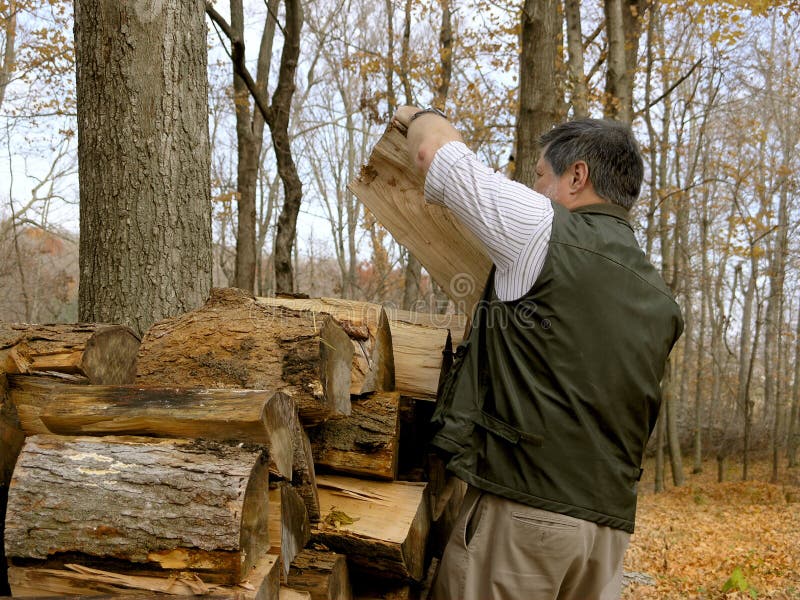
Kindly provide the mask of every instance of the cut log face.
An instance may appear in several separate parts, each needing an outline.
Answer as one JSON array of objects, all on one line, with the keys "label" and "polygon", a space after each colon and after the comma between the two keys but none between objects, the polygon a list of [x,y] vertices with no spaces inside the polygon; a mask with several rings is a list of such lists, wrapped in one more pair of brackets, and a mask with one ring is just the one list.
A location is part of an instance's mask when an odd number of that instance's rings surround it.
[{"label": "cut log face", "polygon": [[312,448],[316,466],[339,473],[383,479],[394,480],[397,474],[399,446],[399,394],[395,392],[383,392],[352,400],[352,413],[349,417],[324,423],[310,433]]},{"label": "cut log face", "polygon": [[[36,410],[43,426],[50,432],[67,435],[144,435],[173,438],[199,438],[222,441],[250,442],[268,447],[270,460],[275,463],[277,473],[290,479],[293,450],[292,439],[296,408],[286,393],[249,390],[212,390],[183,388],[146,388],[135,386],[100,386],[67,384],[42,378],[27,386],[28,394],[20,394],[20,408],[30,426],[29,434],[39,433],[39,426],[30,414]],[[25,382],[17,382],[16,388],[25,387]]]},{"label": "cut log face", "polygon": [[358,395],[379,391],[390,391],[394,389],[394,363],[390,329],[386,313],[381,305],[347,300],[328,298],[311,299],[259,297],[256,301],[267,306],[282,306],[296,310],[307,310],[316,313],[329,315],[337,321],[352,340],[354,351],[351,375],[351,394]]},{"label": "cut log face", "polygon": [[317,479],[323,515],[321,522],[312,529],[312,542],[320,543],[334,551],[347,555],[351,565],[366,573],[392,579],[421,581],[424,575],[425,550],[430,526],[430,512],[423,484],[396,482],[368,482],[341,476],[321,476]]},{"label": "cut log face", "polygon": [[289,587],[301,591],[309,592],[311,600],[352,600],[352,594],[346,556],[332,552],[309,549],[305,549],[296,556],[290,568],[287,582]]},{"label": "cut log face", "polygon": [[270,493],[269,527],[271,544],[270,553],[280,555],[284,579],[288,576],[289,567],[297,554],[304,548],[310,539],[310,524],[307,510],[302,498],[289,484],[281,482]]},{"label": "cut log face", "polygon": [[112,385],[132,383],[135,377],[136,357],[140,342],[138,336],[129,328],[118,325],[96,324],[62,324],[40,325],[0,323],[0,370],[7,373],[26,374],[44,371],[80,374],[88,378],[91,383]]},{"label": "cut log face", "polygon": [[432,400],[436,399],[437,392],[442,365],[443,352],[447,344],[448,330],[429,326],[412,324],[401,321],[391,321],[391,327],[395,365],[396,390],[404,396]]},{"label": "cut log face", "polygon": [[163,575],[165,571],[193,571],[208,582],[239,583],[269,547],[267,515],[268,491],[268,470],[265,456],[260,452],[210,441],[170,440],[130,437],[87,438],[83,437],[34,436],[27,439],[16,465],[9,492],[5,541],[7,555],[15,566],[60,567],[66,560],[94,567],[107,562],[115,569],[124,568],[137,575]]},{"label": "cut log face", "polygon": [[310,440],[306,432],[299,423],[294,427],[293,448],[293,470],[291,483],[293,488],[300,496],[305,504],[310,521],[314,522],[319,521],[321,514],[314,462]]},{"label": "cut log face", "polygon": [[426,203],[424,199],[424,179],[412,163],[408,154],[406,138],[395,126],[391,125],[374,148],[367,165],[363,167],[358,178],[347,186],[370,210],[384,227],[419,260],[431,276],[448,294],[462,313],[471,315],[486,282],[491,266],[491,262],[481,242],[443,206]]},{"label": "cut log face", "polygon": [[321,317],[311,312],[262,305],[244,291],[233,289],[214,289],[208,302],[197,310],[156,323],[146,334],[138,355],[136,384],[169,385],[215,388],[246,388],[284,391],[296,402],[304,425],[316,425],[330,417],[350,414],[350,383],[353,348],[351,340],[340,325],[328,316]]}]

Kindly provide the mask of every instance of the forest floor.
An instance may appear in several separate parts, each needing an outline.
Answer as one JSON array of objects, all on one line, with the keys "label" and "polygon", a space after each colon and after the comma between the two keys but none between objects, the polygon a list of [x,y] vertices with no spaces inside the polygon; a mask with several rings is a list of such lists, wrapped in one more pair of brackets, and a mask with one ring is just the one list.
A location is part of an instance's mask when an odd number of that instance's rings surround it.
[{"label": "forest floor", "polygon": [[800,599],[800,468],[788,470],[782,465],[779,484],[770,484],[770,464],[768,458],[759,458],[751,463],[748,481],[741,481],[741,464],[730,460],[723,483],[717,483],[717,466],[714,460],[707,461],[701,474],[691,474],[691,459],[685,460],[686,481],[682,487],[672,487],[670,478],[666,492],[653,493],[654,461],[646,462],[640,489],[635,531],[625,558],[625,571],[646,574],[652,578],[654,584],[632,583],[623,593],[623,600],[687,598],[708,599],[726,598]]}]

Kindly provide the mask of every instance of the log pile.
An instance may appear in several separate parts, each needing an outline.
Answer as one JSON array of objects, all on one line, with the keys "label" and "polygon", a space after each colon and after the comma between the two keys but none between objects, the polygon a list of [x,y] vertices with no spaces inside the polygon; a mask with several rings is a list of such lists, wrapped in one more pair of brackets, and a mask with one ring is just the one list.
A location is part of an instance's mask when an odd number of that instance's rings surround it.
[{"label": "log pile", "polygon": [[327,299],[254,298],[238,290],[214,290],[206,306],[156,324],[139,340],[120,328],[93,325],[63,326],[65,331],[80,332],[83,341],[54,341],[53,327],[38,335],[35,326],[0,325],[0,445],[1,500],[8,500],[3,534],[8,586],[0,591],[21,597],[198,595],[217,598],[421,598],[432,552],[440,551],[442,515],[452,515],[460,495],[444,489],[440,471],[429,469],[424,428],[433,408],[445,348],[462,337],[466,323],[460,318],[433,320],[364,303]]}]

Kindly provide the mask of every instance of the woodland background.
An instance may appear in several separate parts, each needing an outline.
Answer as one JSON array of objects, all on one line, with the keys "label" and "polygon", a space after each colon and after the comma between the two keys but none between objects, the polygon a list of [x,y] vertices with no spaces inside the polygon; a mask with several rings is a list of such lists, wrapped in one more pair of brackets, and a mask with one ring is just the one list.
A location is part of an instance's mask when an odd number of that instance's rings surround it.
[{"label": "woodland background", "polygon": [[[207,14],[209,159],[210,168],[211,254],[209,285],[242,287],[262,296],[287,291],[381,302],[409,309],[440,312],[454,309],[413,257],[392,238],[347,190],[399,103],[441,106],[484,161],[523,182],[532,183],[536,135],[564,118],[587,114],[631,121],[646,157],[646,183],[632,217],[643,249],[664,275],[684,310],[686,331],[672,355],[664,387],[664,409],[653,443],[656,491],[665,487],[665,463],[670,462],[673,485],[684,482],[683,459],[699,471],[707,457],[716,457],[722,475],[734,459],[746,480],[753,451],[769,451],[772,479],[797,462],[800,394],[800,202],[797,197],[800,130],[800,20],[797,3],[781,2],[479,0],[420,2],[416,0],[235,0],[206,5],[191,0],[141,0],[140,5],[168,4]],[[46,322],[96,318],[78,292],[92,287],[81,275],[79,240],[110,225],[101,221],[90,222],[79,212],[76,58],[73,36],[73,3],[65,0],[0,0],[0,318],[7,321]],[[141,332],[151,321],[131,323]],[[297,88],[281,87],[289,76]]]}]

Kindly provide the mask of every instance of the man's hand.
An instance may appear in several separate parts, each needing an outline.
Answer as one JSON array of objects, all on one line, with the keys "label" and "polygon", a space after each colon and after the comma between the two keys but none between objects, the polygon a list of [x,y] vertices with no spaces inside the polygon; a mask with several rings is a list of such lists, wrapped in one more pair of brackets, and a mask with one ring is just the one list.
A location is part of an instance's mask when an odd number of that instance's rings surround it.
[{"label": "man's hand", "polygon": [[444,118],[433,113],[428,113],[421,115],[412,121],[413,116],[423,109],[412,106],[401,106],[396,112],[393,118],[394,122],[406,128],[409,154],[412,161],[422,172],[426,174],[438,149],[452,141],[463,141],[458,131]]}]

